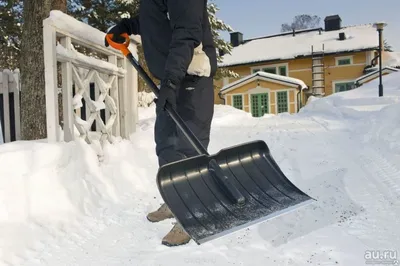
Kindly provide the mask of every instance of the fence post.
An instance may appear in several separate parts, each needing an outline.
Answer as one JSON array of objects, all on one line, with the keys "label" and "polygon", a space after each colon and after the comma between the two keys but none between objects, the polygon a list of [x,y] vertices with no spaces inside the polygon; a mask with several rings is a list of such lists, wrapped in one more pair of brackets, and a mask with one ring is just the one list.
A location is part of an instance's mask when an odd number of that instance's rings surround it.
[{"label": "fence post", "polygon": [[[128,122],[129,128],[129,134],[135,133],[136,129],[136,124],[138,120],[138,74],[135,68],[125,59],[126,68],[127,74],[126,73],[127,84],[131,85],[127,89],[128,102],[130,107],[128,113],[127,117],[129,118]],[[130,51],[132,52],[133,56],[137,57],[137,51],[136,47],[130,47]],[[129,139],[129,136],[126,137]]]},{"label": "fence post", "polygon": [[9,109],[10,111],[9,100],[9,81],[10,79],[9,74],[7,70],[2,71],[3,80],[2,78],[3,96],[3,107],[4,113],[3,111],[4,127],[5,127],[4,132],[5,132],[4,137],[4,141],[7,143],[11,141],[11,133],[10,114]]},{"label": "fence post", "polygon": [[[62,98],[63,112],[63,116],[64,128],[63,126],[64,134],[64,141],[68,142],[74,140],[74,119],[73,114],[72,91],[72,86],[73,82],[72,73],[72,63],[68,61],[62,63],[61,67],[62,75]],[[71,45],[71,37],[63,37],[60,42],[66,49],[70,49]]]},{"label": "fence post", "polygon": [[21,135],[20,122],[21,118],[20,113],[20,74],[19,70],[15,70],[13,75],[14,79],[15,86],[14,87],[14,107],[15,121],[14,126],[15,124],[15,137],[16,141],[21,140]]},{"label": "fence post", "polygon": [[58,103],[57,68],[56,37],[56,33],[54,28],[50,25],[45,20],[43,24],[44,55],[45,73],[45,82],[46,104],[47,135],[47,140],[50,142],[55,142],[60,140],[59,124]]}]

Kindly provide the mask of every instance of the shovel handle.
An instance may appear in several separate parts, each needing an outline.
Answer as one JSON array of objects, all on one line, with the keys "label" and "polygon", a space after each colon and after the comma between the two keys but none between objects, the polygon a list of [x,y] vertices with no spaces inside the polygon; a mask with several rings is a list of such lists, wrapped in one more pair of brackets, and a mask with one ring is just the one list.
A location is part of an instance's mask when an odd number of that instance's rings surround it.
[{"label": "shovel handle", "polygon": [[[106,37],[108,42],[110,46],[116,49],[121,51],[128,60],[135,68],[144,80],[150,87],[158,99],[159,95],[159,90],[157,86],[142,67],[140,65],[138,61],[134,57],[128,48],[130,39],[128,34],[122,34],[121,36],[125,37],[125,43],[117,43],[112,40],[113,34],[107,34]],[[172,107],[170,103],[167,101],[165,108],[169,114],[176,124],[184,134],[188,140],[192,145],[199,155],[210,155],[198,139],[178,114]]]}]

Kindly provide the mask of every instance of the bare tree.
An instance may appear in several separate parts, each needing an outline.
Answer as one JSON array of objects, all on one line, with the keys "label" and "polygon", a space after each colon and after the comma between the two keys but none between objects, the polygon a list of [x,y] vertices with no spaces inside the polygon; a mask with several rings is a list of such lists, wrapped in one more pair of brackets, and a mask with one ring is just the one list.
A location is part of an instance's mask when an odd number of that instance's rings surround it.
[{"label": "bare tree", "polygon": [[304,29],[315,28],[319,26],[321,19],[321,18],[315,15],[301,14],[303,15],[298,15],[294,17],[293,22],[289,24],[285,23],[281,25],[281,32],[286,32],[294,30],[300,30]]}]

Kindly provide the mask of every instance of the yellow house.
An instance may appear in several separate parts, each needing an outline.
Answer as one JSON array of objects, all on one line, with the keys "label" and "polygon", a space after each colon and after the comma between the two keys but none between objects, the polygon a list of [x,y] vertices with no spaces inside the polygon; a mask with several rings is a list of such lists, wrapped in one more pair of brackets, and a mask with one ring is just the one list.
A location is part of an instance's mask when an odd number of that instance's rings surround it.
[{"label": "yellow house", "polygon": [[[231,33],[231,41],[233,48],[230,54],[223,55],[223,62],[218,66],[227,68],[239,74],[239,78],[226,78],[215,81],[216,89],[215,103],[231,105],[251,113],[255,116],[259,116],[263,113],[297,112],[306,102],[310,95],[321,97],[354,88],[355,81],[360,77],[368,73],[368,69],[377,63],[376,57],[379,46],[379,38],[375,27],[371,24],[341,27],[341,18],[337,15],[325,17],[325,29],[319,28],[302,30],[245,40],[242,33],[236,32]],[[259,96],[251,96],[255,94]]]},{"label": "yellow house", "polygon": [[229,84],[223,87],[219,94],[224,96],[224,100],[227,104],[239,109],[252,113],[254,117],[259,117],[266,113],[276,113],[287,112],[292,113],[296,112],[301,104],[301,91],[307,88],[306,84],[301,80],[289,77],[260,71],[254,73]]}]

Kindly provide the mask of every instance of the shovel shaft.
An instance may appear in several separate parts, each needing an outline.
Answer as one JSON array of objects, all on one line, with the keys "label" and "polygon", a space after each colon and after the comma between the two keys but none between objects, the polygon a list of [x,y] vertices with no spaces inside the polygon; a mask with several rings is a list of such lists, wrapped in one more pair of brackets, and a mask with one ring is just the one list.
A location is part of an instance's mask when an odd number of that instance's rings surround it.
[{"label": "shovel shaft", "polygon": [[[179,128],[184,134],[193,147],[197,151],[199,155],[210,155],[198,139],[178,114],[171,106],[168,100],[165,108],[171,117]],[[139,73],[144,80],[149,85],[156,97],[159,97],[159,90],[155,83],[151,79],[145,71],[131,53],[126,53],[126,57]]]}]

